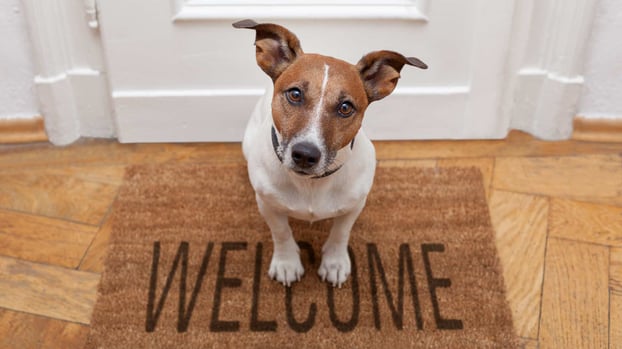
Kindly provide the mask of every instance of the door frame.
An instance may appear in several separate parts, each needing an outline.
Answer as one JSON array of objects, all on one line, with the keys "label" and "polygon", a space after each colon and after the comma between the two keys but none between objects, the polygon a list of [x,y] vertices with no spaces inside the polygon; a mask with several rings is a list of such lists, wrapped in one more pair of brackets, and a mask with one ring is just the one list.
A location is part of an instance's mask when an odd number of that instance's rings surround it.
[{"label": "door frame", "polygon": [[24,10],[33,50],[33,59],[36,69],[34,80],[40,111],[44,118],[45,126],[50,142],[57,145],[68,145],[81,137],[111,138],[116,136],[116,128],[113,121],[113,112],[105,69],[105,63],[99,35],[95,0],[22,0]]},{"label": "door frame", "polygon": [[516,5],[514,18],[512,42],[507,61],[507,71],[508,75],[500,114],[503,119],[508,121],[510,128],[524,131],[542,139],[551,140],[569,139],[572,135],[573,121],[576,116],[584,82],[584,68],[587,44],[592,32],[592,25],[596,11],[597,0],[519,0]]},{"label": "door frame", "polygon": [[[503,91],[489,91],[498,102],[489,104],[489,100],[470,100],[465,116],[465,123],[470,122],[479,108],[494,108],[498,114],[498,138],[503,138],[509,129],[519,129],[545,139],[566,139],[572,134],[572,123],[581,95],[586,44],[590,36],[597,0],[507,0],[514,5],[513,18],[499,19],[512,21],[512,29],[501,53],[507,56],[505,66],[490,70],[485,66],[480,67],[480,79],[503,79]],[[97,16],[97,0],[46,0],[23,0],[38,72],[34,79],[40,104],[51,142],[55,144],[68,144],[82,136],[101,137],[116,137],[110,91],[106,77],[104,56],[99,39]],[[202,18],[206,14],[199,7],[178,10],[172,21],[184,21]],[[424,11],[411,11],[408,15],[415,20],[426,20]],[[373,6],[360,6],[359,16],[369,16]],[[376,14],[390,18],[399,17],[400,10]],[[427,0],[411,0],[420,9],[427,5]],[[468,132],[463,138],[484,138],[476,132]],[[481,50],[500,49],[481,42]],[[230,6],[227,10],[230,16],[235,16],[235,8]],[[82,32],[80,42],[75,41],[76,31]],[[180,5],[182,0],[170,0],[172,6]],[[252,98],[261,92],[247,91]],[[291,18],[292,14],[283,13],[283,18]],[[196,0],[195,3],[204,3],[212,0]]]}]

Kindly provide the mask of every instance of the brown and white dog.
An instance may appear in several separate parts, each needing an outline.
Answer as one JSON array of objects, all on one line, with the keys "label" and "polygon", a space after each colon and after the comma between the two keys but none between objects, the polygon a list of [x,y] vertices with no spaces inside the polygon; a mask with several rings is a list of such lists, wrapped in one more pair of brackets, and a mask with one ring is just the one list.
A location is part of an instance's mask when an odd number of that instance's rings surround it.
[{"label": "brown and white dog", "polygon": [[374,146],[361,128],[364,114],[369,103],[382,99],[394,90],[404,64],[426,69],[426,65],[417,58],[407,58],[396,52],[378,51],[367,54],[355,65],[327,56],[303,53],[298,38],[284,27],[274,24],[258,24],[250,19],[233,23],[234,28],[245,28],[256,30],[255,44],[257,65],[273,80],[273,86],[257,104],[246,129],[243,142],[243,151],[248,164],[249,177],[255,192],[259,210],[271,230],[274,248],[268,275],[287,286],[300,279],[304,272],[299,255],[299,250],[288,222],[288,217],[311,221],[334,218],[330,234],[322,249],[322,260],[318,272],[321,278],[335,286],[341,286],[350,274],[351,266],[347,248],[351,228],[364,206],[373,181],[376,163]]}]

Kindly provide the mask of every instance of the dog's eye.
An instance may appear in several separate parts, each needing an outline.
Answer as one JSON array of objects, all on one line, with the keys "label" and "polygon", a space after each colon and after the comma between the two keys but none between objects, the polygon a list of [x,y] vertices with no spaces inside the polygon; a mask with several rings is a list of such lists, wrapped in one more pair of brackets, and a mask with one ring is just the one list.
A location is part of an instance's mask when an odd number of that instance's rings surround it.
[{"label": "dog's eye", "polygon": [[341,103],[338,108],[338,114],[342,117],[346,118],[351,116],[354,114],[355,110],[354,105],[353,107],[352,103],[346,101]]},{"label": "dog's eye", "polygon": [[301,90],[297,88],[293,88],[288,90],[285,92],[286,99],[287,99],[289,103],[296,105],[301,104],[303,100],[303,94]]}]

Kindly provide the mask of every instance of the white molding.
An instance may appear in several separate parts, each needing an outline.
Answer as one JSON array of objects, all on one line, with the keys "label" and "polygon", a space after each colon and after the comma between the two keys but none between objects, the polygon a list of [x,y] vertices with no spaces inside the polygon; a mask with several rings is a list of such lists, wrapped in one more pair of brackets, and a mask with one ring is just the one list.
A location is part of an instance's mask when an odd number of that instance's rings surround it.
[{"label": "white molding", "polygon": [[46,130],[51,142],[58,145],[69,144],[81,137],[97,137],[110,138],[115,136],[115,130],[110,118],[112,113],[107,95],[107,89],[105,77],[101,76],[100,72],[87,69],[72,69],[57,75],[45,77],[36,76],[34,80],[42,113],[45,117]]},{"label": "white molding", "polygon": [[251,96],[258,97],[264,94],[265,89],[259,88],[247,88],[245,89],[185,89],[163,90],[118,90],[113,92],[112,96],[114,99],[127,98],[149,98],[172,97],[223,97],[236,96]]},{"label": "white molding", "polygon": [[564,84],[584,84],[584,77],[580,75],[574,76],[562,76],[556,73],[541,69],[537,68],[523,68],[518,73],[519,76],[540,76],[545,78],[551,80]]},{"label": "white molding", "polygon": [[278,6],[282,5],[291,6],[313,6],[336,5],[352,5],[356,6],[365,5],[414,5],[415,1],[409,0],[176,0],[178,2],[192,6],[215,5],[226,5],[245,6],[250,5],[273,6]]},{"label": "white molding", "polygon": [[92,29],[96,29],[99,27],[97,1],[95,0],[84,0],[84,3],[85,11],[88,21],[88,26]]},{"label": "white molding", "polygon": [[75,69],[71,69],[63,72],[59,74],[45,77],[39,76],[35,76],[34,80],[35,84],[50,84],[58,82],[70,78],[68,77],[73,75],[77,76],[80,75],[85,76],[98,77],[101,73],[98,71],[86,68],[77,68]]},{"label": "white molding", "polygon": [[[48,135],[51,142],[58,145],[70,144],[81,136],[100,137],[113,137],[115,132],[111,117],[112,113],[108,92],[106,75],[97,67],[99,58],[93,51],[93,47],[97,47],[97,43],[82,41],[86,40],[95,40],[96,36],[76,37],[76,31],[91,31],[83,6],[86,2],[78,2],[62,0],[23,0],[28,25],[32,43],[37,71],[34,81],[38,94],[39,102]],[[74,18],[78,14],[82,14],[80,18]]]},{"label": "white molding", "polygon": [[583,77],[561,77],[548,71],[526,69],[519,72],[516,82],[518,87],[515,91],[513,111],[512,128],[523,130],[543,139],[565,139],[570,137],[572,133],[572,124],[581,94],[583,82]]},{"label": "white molding", "polygon": [[[44,117],[46,131],[51,142],[57,145],[64,145],[72,143],[80,137],[80,132],[77,111],[73,102],[75,100],[74,91],[70,80],[66,78],[52,80],[50,78],[47,83],[35,83],[41,111]],[[44,81],[43,77],[35,80]]]},{"label": "white molding", "polygon": [[[168,90],[164,89],[158,90],[153,89],[131,90],[117,90],[112,93],[113,99],[134,98],[149,98],[172,97],[235,97],[250,96],[259,97],[263,95],[266,89],[262,88],[240,88],[236,89],[224,88],[217,88],[213,89],[176,89]],[[436,86],[402,87],[398,86],[392,93],[392,95],[411,96],[436,95],[445,95],[468,94],[471,88],[467,85],[453,85],[449,86]]]},{"label": "white molding", "polygon": [[[120,132],[118,136],[120,141],[125,143],[138,142],[167,142],[241,141],[244,128],[257,101],[264,91],[261,87],[241,89],[138,90],[122,90],[113,92],[113,99],[117,107],[116,114]],[[392,95],[376,105],[370,105],[365,117],[365,132],[373,139],[429,139],[460,138],[463,127],[470,130],[470,126],[453,123],[456,114],[462,113],[470,91],[468,86],[451,86],[409,87],[397,88]],[[213,121],[209,121],[208,115],[214,121],[214,115],[223,115],[217,127],[213,127]],[[436,115],[417,115],[417,110],[434,110]],[[491,130],[488,136],[492,138],[500,137]],[[413,125],[409,128],[399,127],[395,125]],[[443,108],[433,107],[443,104]],[[197,115],[196,110],[204,111]],[[195,127],[203,123],[204,127]]]},{"label": "white molding", "polygon": [[572,121],[576,114],[583,83],[583,68],[586,46],[591,30],[597,0],[522,0],[517,2],[512,42],[508,64],[508,79],[501,116],[510,122],[511,127],[528,132],[540,138],[553,140],[570,138],[572,131]]},{"label": "white molding", "polygon": [[437,86],[401,87],[399,86],[395,88],[394,92],[392,92],[393,95],[410,96],[438,95],[440,96],[445,95],[464,95],[469,94],[471,89],[469,85],[453,85],[449,86]]},{"label": "white molding", "polygon": [[429,0],[395,0],[383,2],[375,1],[363,1],[339,0],[323,3],[319,3],[311,1],[298,1],[294,3],[276,0],[263,2],[259,4],[255,1],[251,2],[243,0],[232,1],[190,0],[192,1],[173,0],[173,6],[174,12],[173,21],[186,21],[251,18],[258,19],[394,19],[418,21],[429,21],[424,12]]}]

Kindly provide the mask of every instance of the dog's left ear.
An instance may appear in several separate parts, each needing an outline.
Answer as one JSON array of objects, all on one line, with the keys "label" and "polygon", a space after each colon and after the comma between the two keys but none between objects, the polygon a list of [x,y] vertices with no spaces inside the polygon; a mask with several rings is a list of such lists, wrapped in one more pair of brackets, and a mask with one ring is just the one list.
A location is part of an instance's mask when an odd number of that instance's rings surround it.
[{"label": "dog's left ear", "polygon": [[370,103],[381,99],[389,95],[394,89],[400,76],[400,71],[404,65],[411,65],[423,69],[428,69],[427,65],[417,58],[411,57],[405,57],[397,52],[389,51],[375,51],[364,56],[356,65],[359,71]]},{"label": "dog's left ear", "polygon": [[260,24],[250,19],[246,19],[232,24],[236,28],[254,29],[256,32],[255,44],[256,48],[256,60],[261,69],[275,81],[286,68],[298,57],[303,54],[298,38],[291,32],[285,28],[279,25],[268,23]]}]

